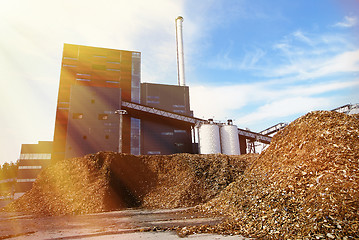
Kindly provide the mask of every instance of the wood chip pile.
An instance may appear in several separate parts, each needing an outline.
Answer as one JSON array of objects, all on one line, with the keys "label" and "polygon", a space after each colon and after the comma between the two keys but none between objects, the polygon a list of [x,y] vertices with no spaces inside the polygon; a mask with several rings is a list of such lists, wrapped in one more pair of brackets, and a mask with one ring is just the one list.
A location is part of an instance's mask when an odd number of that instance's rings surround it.
[{"label": "wood chip pile", "polygon": [[239,180],[231,184],[215,198],[210,202],[199,207],[200,211],[231,215],[231,219],[217,226],[207,226],[187,228],[178,232],[185,231],[185,235],[195,232],[213,232],[237,234],[264,239],[359,239],[359,125],[358,116],[350,116],[336,112],[318,111],[309,113],[291,123],[274,137],[271,144],[258,158]]},{"label": "wood chip pile", "polygon": [[38,214],[50,215],[79,214],[92,213],[132,207],[161,208],[187,207],[203,203],[212,198],[237,178],[245,169],[249,161],[258,155],[234,156],[218,155],[201,155],[179,154],[164,156],[137,156],[107,152],[101,152],[96,154],[92,154],[79,158],[67,159],[50,166],[39,175],[32,189],[23,196],[9,205],[6,209],[12,211],[19,211]]},{"label": "wood chip pile", "polygon": [[206,202],[211,199],[237,178],[242,175],[248,164],[258,157],[254,154],[238,156],[230,156],[221,154],[205,155],[183,154],[177,154],[166,156],[147,156],[145,160],[152,171],[155,172],[158,178],[156,187],[149,191],[144,198],[143,203],[143,207],[152,208],[171,208],[195,206],[195,205]]}]

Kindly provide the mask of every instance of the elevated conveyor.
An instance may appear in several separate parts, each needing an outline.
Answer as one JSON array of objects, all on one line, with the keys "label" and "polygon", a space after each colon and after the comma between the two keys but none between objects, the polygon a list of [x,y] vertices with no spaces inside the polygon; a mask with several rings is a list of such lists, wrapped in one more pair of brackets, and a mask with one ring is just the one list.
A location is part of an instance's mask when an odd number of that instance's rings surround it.
[{"label": "elevated conveyor", "polygon": [[275,125],[264,130],[258,133],[260,133],[260,134],[268,136],[269,135],[277,132],[282,129],[288,125],[287,123],[279,123]]},{"label": "elevated conveyor", "polygon": [[[186,126],[190,126],[195,127],[208,121],[202,119],[184,115],[156,108],[151,107],[144,105],[132,102],[122,101],[122,108],[128,112],[131,117],[142,119],[142,118],[151,119],[151,118],[158,121],[162,120],[171,124]],[[238,128],[238,133],[240,137],[254,141],[258,141],[267,144],[269,144],[271,140],[271,137],[261,134],[242,129]]]}]

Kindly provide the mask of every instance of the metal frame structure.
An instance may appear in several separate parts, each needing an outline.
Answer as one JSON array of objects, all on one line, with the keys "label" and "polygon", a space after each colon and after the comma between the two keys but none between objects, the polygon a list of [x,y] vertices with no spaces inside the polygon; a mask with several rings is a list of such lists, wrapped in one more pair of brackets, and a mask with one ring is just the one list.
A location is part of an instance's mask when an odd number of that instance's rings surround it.
[{"label": "metal frame structure", "polygon": [[349,114],[353,109],[359,109],[359,104],[346,104],[346,105],[336,108],[330,111],[335,111],[341,113]]},{"label": "metal frame structure", "polygon": [[131,102],[122,101],[122,107],[127,108],[128,108],[144,112],[149,113],[168,118],[185,122],[191,125],[196,125],[206,121],[201,119],[190,117],[175,113],[155,108],[135,103]]},{"label": "metal frame structure", "polygon": [[260,132],[259,133],[263,135],[269,135],[277,132],[282,129],[288,125],[287,123],[279,123],[275,125],[264,130]]},{"label": "metal frame structure", "polygon": [[[198,126],[208,121],[206,120],[205,120],[193,117],[186,116],[179,114],[147,106],[136,103],[124,101],[122,101],[122,107],[127,110],[129,110],[129,115],[130,113],[131,115],[130,110],[137,110],[137,111],[146,113],[151,114],[169,119],[180,121],[180,122],[185,123],[192,126]],[[262,134],[253,132],[246,130],[238,128],[238,133],[239,135],[244,137],[253,141],[257,141],[268,144],[272,141],[270,136],[266,136]]]}]

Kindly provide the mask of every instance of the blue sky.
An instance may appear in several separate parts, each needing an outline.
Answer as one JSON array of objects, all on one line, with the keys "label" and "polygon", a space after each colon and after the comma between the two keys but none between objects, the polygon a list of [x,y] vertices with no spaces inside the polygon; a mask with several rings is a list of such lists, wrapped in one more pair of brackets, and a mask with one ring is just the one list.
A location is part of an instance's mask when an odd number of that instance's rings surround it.
[{"label": "blue sky", "polygon": [[239,127],[259,131],[279,122],[289,122],[310,111],[317,110],[329,110],[348,103],[359,103],[359,0],[309,0],[293,1],[275,0],[271,1],[257,0],[205,0],[199,1],[175,0],[135,0],[131,1],[117,0],[96,1],[92,0],[67,0],[59,1],[33,0],[1,0],[0,15],[0,70],[1,74],[0,105],[0,130],[2,134],[0,141],[0,164],[17,160],[22,143],[36,143],[40,140],[52,140],[63,44],[67,43],[126,50],[140,51],[142,55],[142,82],[177,84],[175,33],[175,18],[180,15],[184,17],[183,25],[186,81],[190,88],[191,107],[197,117],[212,118],[222,122],[231,117]]}]

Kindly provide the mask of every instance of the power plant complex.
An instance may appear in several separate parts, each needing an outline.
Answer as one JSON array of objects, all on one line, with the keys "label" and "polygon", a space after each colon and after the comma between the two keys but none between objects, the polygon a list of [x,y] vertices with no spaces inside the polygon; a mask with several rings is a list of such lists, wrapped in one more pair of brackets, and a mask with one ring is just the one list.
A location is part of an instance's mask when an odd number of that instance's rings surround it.
[{"label": "power plant complex", "polygon": [[176,27],[178,78],[178,85],[171,85],[148,83],[141,83],[141,53],[136,51],[128,51],[93,47],[69,44],[64,44],[57,104],[53,142],[39,142],[39,144],[23,144],[20,155],[18,175],[15,192],[15,199],[30,189],[38,173],[52,161],[56,162],[66,158],[80,157],[84,155],[101,151],[112,151],[136,155],[157,155],[181,153],[189,153],[212,154],[220,153],[232,155],[247,154],[247,145],[256,141],[269,144],[272,139],[269,135],[284,127],[279,126],[265,132],[257,133],[237,128],[230,119],[225,123],[215,123],[212,119],[206,120],[194,117],[190,107],[189,87],[186,86],[182,27],[183,18],[179,17],[175,19]]}]

